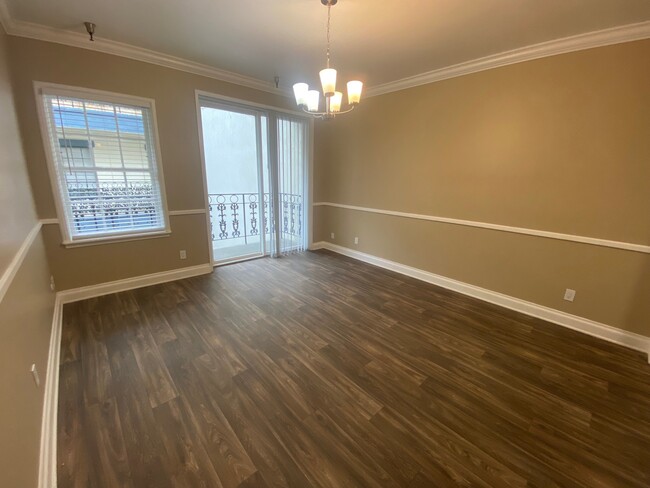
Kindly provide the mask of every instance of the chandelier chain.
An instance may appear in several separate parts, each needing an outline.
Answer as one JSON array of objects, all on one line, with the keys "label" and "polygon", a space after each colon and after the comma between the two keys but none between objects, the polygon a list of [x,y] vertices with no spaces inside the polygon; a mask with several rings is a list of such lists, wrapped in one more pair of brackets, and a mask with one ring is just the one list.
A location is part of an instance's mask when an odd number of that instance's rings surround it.
[{"label": "chandelier chain", "polygon": [[327,68],[330,68],[330,35],[331,13],[331,5],[332,4],[328,3],[327,8],[328,8],[327,29]]}]

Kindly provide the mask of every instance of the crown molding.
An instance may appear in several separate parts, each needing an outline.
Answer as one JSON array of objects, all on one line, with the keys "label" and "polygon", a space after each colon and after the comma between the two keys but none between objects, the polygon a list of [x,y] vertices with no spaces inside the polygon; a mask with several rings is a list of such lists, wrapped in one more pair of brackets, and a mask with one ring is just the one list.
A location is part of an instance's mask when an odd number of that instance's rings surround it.
[{"label": "crown molding", "polygon": [[[367,88],[366,97],[376,96],[486,70],[550,56],[632,41],[650,38],[650,21],[640,22],[549,41],[472,60]],[[99,38],[92,42],[87,41],[86,34],[53,28],[38,24],[15,20],[11,16],[5,0],[0,0],[0,21],[7,34],[60,44],[110,54],[211,78],[291,98],[293,94],[291,90],[286,88],[275,88],[272,83],[174,56],[120,42]]]},{"label": "crown molding", "polygon": [[549,41],[513,50],[472,60],[368,88],[366,97],[371,97],[478,72],[491,69],[541,58],[572,52],[650,38],[650,21],[646,21],[582,34]]},{"label": "crown molding", "polygon": [[118,56],[157,65],[259,90],[287,97],[294,97],[289,90],[282,88],[276,88],[272,82],[268,82],[178,57],[116,41],[96,37],[94,42],[89,42],[86,34],[80,33],[12,19],[5,0],[0,0],[0,21],[9,35],[56,43]]}]

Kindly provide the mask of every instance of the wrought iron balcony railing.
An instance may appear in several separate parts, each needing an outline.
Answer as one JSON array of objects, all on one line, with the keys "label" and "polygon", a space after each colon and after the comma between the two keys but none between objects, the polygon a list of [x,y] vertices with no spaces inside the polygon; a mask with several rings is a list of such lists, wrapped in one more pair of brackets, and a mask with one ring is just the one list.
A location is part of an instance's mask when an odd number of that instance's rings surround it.
[{"label": "wrought iron balcony railing", "polygon": [[[258,193],[221,193],[219,194],[209,194],[209,209],[212,229],[211,233],[213,241],[243,238],[247,244],[249,237],[259,236],[263,228],[263,234],[268,234],[271,221],[269,212],[270,204],[270,193],[263,194],[263,200],[260,205]],[[283,234],[298,237],[302,236],[302,220],[303,214],[302,197],[296,194],[280,193],[279,208],[281,230]]]},{"label": "wrought iron balcony railing", "polygon": [[[143,226],[155,224],[157,216],[154,193],[150,185],[112,185],[96,184],[68,184],[72,216],[76,230],[82,232],[121,226],[126,216]],[[209,206],[212,240],[217,241],[242,238],[248,244],[248,238],[269,233],[270,217],[270,193],[263,194],[263,200],[260,205],[258,193],[223,193],[209,195]],[[303,204],[301,195],[286,193],[279,193],[279,225],[284,236],[301,237],[303,226]]]}]

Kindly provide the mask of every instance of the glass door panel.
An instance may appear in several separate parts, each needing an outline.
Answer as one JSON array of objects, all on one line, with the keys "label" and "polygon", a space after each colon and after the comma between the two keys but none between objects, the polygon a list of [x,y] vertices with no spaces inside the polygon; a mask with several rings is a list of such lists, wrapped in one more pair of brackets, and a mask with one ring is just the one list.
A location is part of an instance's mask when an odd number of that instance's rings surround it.
[{"label": "glass door panel", "polygon": [[260,113],[211,104],[211,106],[201,105],[201,125],[211,225],[213,256],[215,264],[263,255],[265,251],[264,234],[264,203],[262,169],[265,165],[264,161],[266,152],[261,135],[261,127],[266,124],[265,117]]}]

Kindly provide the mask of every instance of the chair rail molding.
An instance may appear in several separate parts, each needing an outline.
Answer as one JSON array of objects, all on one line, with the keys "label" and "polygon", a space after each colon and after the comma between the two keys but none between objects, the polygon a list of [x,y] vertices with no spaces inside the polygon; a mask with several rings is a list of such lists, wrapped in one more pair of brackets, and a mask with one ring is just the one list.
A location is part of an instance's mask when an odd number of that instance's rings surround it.
[{"label": "chair rail molding", "polygon": [[204,214],[206,213],[206,209],[202,208],[196,208],[198,209],[176,210],[169,210],[168,213],[170,216],[174,216],[191,215]]},{"label": "chair rail molding", "polygon": [[512,226],[459,219],[437,216],[396,211],[328,202],[315,202],[313,207],[326,206],[351,210],[413,219],[430,221],[455,225],[459,225],[492,230],[533,236],[574,242],[650,254],[650,245],[609,240],[592,237],[575,235],[535,229],[516,227]]},{"label": "chair rail molding", "polygon": [[24,239],[22,244],[16,252],[9,264],[0,277],[0,302],[2,301],[6,293],[10,287],[13,280],[21,266],[33,243],[40,231],[42,226],[41,222],[37,221]]}]

